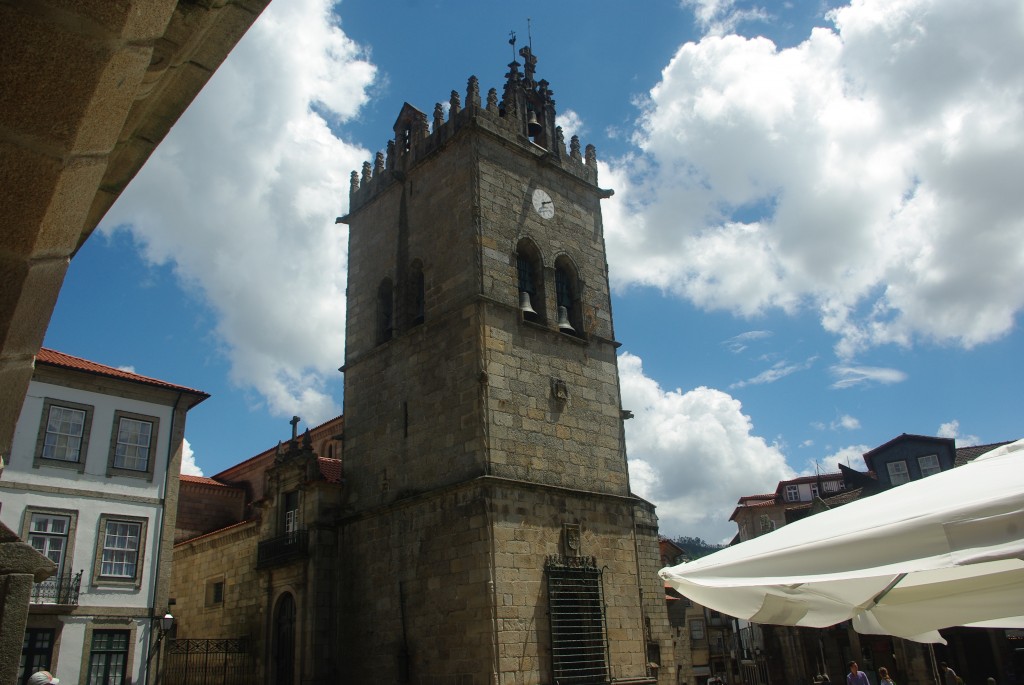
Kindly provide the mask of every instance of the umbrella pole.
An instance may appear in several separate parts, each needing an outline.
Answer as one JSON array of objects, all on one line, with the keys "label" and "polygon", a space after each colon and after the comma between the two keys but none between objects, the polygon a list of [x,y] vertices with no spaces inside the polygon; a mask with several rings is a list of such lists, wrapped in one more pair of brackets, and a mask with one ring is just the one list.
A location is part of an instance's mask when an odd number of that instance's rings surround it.
[{"label": "umbrella pole", "polygon": [[930,664],[932,675],[932,680],[935,685],[943,685],[939,682],[938,673],[938,667],[934,651],[934,643],[928,643],[930,659]]}]

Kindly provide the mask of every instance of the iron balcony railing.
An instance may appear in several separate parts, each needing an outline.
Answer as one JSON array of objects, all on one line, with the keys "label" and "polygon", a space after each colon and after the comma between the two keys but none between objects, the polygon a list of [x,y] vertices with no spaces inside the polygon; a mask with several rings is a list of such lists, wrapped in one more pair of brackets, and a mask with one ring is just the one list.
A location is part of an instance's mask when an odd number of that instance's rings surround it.
[{"label": "iron balcony railing", "polygon": [[304,529],[299,529],[262,541],[258,544],[256,568],[261,569],[282,565],[306,557],[308,548],[308,532]]},{"label": "iron balcony railing", "polygon": [[49,604],[71,606],[78,606],[82,574],[80,570],[79,573],[53,577],[34,585],[31,598],[31,604]]}]

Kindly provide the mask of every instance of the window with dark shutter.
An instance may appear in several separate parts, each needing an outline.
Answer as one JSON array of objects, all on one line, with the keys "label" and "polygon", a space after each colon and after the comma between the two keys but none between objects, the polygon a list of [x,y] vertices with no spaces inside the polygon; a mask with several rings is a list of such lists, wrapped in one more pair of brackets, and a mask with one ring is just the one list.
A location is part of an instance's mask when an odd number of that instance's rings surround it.
[{"label": "window with dark shutter", "polygon": [[553,675],[553,681],[562,684],[596,684],[608,682],[607,641],[602,582],[602,576],[593,557],[559,557],[548,557],[545,568],[547,577]]}]

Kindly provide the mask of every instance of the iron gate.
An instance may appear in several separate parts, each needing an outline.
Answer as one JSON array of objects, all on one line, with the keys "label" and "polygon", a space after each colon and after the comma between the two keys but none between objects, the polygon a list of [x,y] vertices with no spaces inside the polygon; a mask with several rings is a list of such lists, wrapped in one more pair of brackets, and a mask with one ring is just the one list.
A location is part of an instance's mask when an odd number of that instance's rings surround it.
[{"label": "iron gate", "polygon": [[165,653],[166,662],[163,671],[163,685],[250,685],[253,681],[254,665],[245,639],[169,639]]}]

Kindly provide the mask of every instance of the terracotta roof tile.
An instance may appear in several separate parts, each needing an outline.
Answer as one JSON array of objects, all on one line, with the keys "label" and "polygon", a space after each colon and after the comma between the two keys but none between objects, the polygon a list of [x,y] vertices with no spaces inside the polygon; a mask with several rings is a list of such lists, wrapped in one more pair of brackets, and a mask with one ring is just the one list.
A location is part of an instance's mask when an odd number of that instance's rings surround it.
[{"label": "terracotta roof tile", "polygon": [[187,392],[199,396],[201,401],[209,397],[208,393],[195,389],[144,376],[87,360],[46,348],[41,348],[36,356],[36,363],[91,373],[113,378],[179,391]]},{"label": "terracotta roof tile", "polygon": [[862,494],[863,488],[855,488],[822,498],[826,505],[830,508],[834,508],[860,499]]},{"label": "terracotta roof tile", "polygon": [[341,460],[322,457],[318,457],[318,461],[321,473],[327,482],[336,483],[342,482],[342,464]]},{"label": "terracotta roof tile", "polygon": [[1000,446],[1010,443],[1014,441],[1005,441],[1003,442],[965,447],[956,449],[954,464],[955,467],[962,466],[972,461],[978,457]]},{"label": "terracotta roof tile", "polygon": [[196,476],[185,474],[179,474],[179,480],[182,482],[193,484],[227,488],[232,487],[230,486],[208,477]]},{"label": "terracotta roof tile", "polygon": [[232,529],[248,525],[253,525],[257,523],[257,519],[248,519],[230,524],[224,527],[189,538],[177,541],[174,544],[175,547],[187,543],[194,542],[201,539],[219,534]]}]

